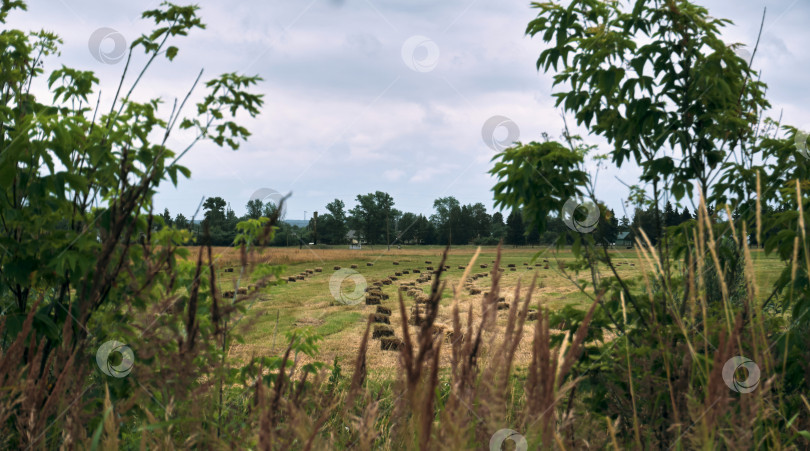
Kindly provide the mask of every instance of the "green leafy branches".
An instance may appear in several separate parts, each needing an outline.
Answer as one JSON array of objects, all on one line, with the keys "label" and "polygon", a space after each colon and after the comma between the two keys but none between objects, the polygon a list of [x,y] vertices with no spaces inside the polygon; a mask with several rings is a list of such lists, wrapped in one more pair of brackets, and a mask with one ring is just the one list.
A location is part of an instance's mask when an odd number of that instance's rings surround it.
[{"label": "green leafy branches", "polygon": [[[659,3],[646,0],[637,0],[632,9],[624,7],[623,3],[594,0],[574,0],[566,8],[556,3],[535,3],[542,12],[528,25],[527,34],[541,36],[550,47],[541,52],[536,65],[545,70],[563,68],[554,76],[554,85],[565,89],[554,94],[558,105],[575,115],[577,123],[606,138],[612,145],[611,158],[619,166],[629,159],[644,167],[643,180],[648,182],[669,180],[670,190],[677,200],[693,193],[693,180],[697,181],[707,197],[713,174],[723,160],[728,149],[738,146],[740,139],[757,120],[759,112],[768,107],[762,83],[753,80],[753,73],[747,63],[734,53],[735,45],[726,45],[719,36],[719,29],[730,21],[708,17],[706,9],[685,1]],[[661,155],[659,151],[666,148],[676,151],[676,156]]]},{"label": "green leafy branches", "polygon": [[508,207],[523,206],[525,215],[529,217],[542,233],[546,230],[548,213],[560,213],[567,199],[581,194],[581,190],[587,183],[587,174],[582,168],[584,153],[570,149],[557,142],[550,141],[541,143],[533,142],[524,145],[520,143],[495,156],[496,163],[489,173],[500,179],[493,188],[495,195],[495,206]]},{"label": "green leafy branches", "polygon": [[239,140],[246,140],[250,135],[249,131],[232,120],[226,120],[225,113],[229,114],[231,118],[235,118],[240,111],[246,112],[250,117],[254,117],[258,114],[263,103],[263,95],[250,93],[247,89],[263,79],[257,76],[245,76],[234,73],[226,73],[207,82],[206,86],[211,90],[203,101],[197,104],[197,111],[199,115],[207,114],[208,122],[204,124],[197,120],[193,121],[197,126],[206,131],[213,127],[214,132],[209,134],[211,140],[221,147],[226,144],[233,150],[239,149]]},{"label": "green leafy branches", "polygon": [[[169,2],[163,2],[160,8],[143,12],[142,19],[152,18],[157,27],[148,35],[142,35],[132,43],[131,48],[142,46],[147,54],[152,53],[157,55],[168,37],[181,36],[187,36],[190,30],[195,28],[204,29],[205,25],[196,14],[199,9],[197,5],[179,6]],[[171,46],[166,49],[165,54],[170,61],[178,54],[178,47]]]}]

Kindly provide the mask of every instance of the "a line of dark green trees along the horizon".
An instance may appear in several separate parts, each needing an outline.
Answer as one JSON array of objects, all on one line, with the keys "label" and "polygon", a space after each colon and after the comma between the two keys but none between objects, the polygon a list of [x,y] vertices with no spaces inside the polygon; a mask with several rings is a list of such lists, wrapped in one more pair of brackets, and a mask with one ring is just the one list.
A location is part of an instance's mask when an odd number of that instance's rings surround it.
[{"label": "a line of dark green trees along the horizon", "polygon": [[[394,208],[394,199],[387,193],[379,191],[356,196],[357,205],[347,211],[343,201],[337,198],[325,206],[326,212],[311,220],[305,228],[282,222],[270,246],[298,246],[303,243],[341,245],[349,243],[353,240],[370,245],[446,244],[461,245],[467,244],[494,245],[503,240],[505,244],[513,246],[551,244],[556,242],[560,234],[568,230],[560,215],[550,219],[547,230],[541,235],[536,227],[526,221],[519,210],[513,210],[505,219],[501,211],[489,214],[482,203],[462,205],[453,196],[438,198],[433,203],[434,213],[428,217],[421,214],[400,211]],[[243,219],[272,216],[276,205],[272,202],[263,203],[260,199],[247,201],[245,216],[238,218],[222,197],[210,197],[203,202],[204,216],[201,224],[194,224],[181,213],[172,218],[168,208],[162,214],[164,223],[179,228],[188,228],[194,232],[195,240],[199,241],[203,227],[208,225],[212,245],[232,245],[236,234],[236,224]],[[657,241],[654,208],[636,208],[631,222],[625,215],[619,220],[613,210],[601,206],[601,216],[593,233],[598,242],[612,243],[632,243],[634,238],[634,230],[642,229],[653,242]],[[693,218],[687,207],[680,212],[668,202],[663,209],[663,226],[673,226]]]}]

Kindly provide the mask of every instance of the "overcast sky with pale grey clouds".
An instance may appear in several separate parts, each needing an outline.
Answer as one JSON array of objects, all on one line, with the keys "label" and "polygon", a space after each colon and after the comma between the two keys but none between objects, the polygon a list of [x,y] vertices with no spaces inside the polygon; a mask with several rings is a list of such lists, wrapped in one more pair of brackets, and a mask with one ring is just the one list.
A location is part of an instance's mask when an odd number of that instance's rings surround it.
[{"label": "overcast sky with pale grey clouds", "polygon": [[[505,0],[286,0],[268,1],[199,2],[199,15],[208,26],[176,41],[180,51],[173,64],[161,59],[140,84],[137,100],[160,96],[166,100],[163,117],[168,117],[175,97],[183,97],[202,68],[204,80],[228,71],[260,75],[264,80],[256,89],[265,95],[262,115],[242,121],[254,135],[236,153],[207,142],[196,146],[181,162],[192,170],[191,180],[181,180],[177,189],[166,183],[156,198],[156,212],[168,207],[172,214],[192,215],[203,196],[222,196],[240,216],[251,194],[262,187],[292,194],[287,207],[287,219],[304,219],[336,197],[353,207],[355,195],[380,190],[393,195],[398,210],[430,214],[434,198],[454,195],[462,204],[483,202],[492,213],[492,177],[487,174],[494,152],[482,140],[482,126],[491,116],[503,115],[519,126],[521,141],[539,140],[543,132],[558,138],[564,124],[551,96],[551,75],[537,72],[535,62],[543,47],[541,39],[524,36],[527,23],[537,15],[528,2]],[[775,117],[783,111],[783,122],[807,129],[810,119],[808,80],[810,31],[810,0],[703,0],[712,15],[735,21],[723,31],[728,41],[754,45],[765,5],[768,9],[755,67],[769,86],[768,95]],[[101,81],[101,104],[109,106],[125,62],[101,63],[92,54],[87,43],[95,30],[106,26],[120,33],[128,43],[149,30],[150,22],[139,19],[141,10],[157,8],[159,1],[30,1],[28,12],[11,12],[7,27],[31,30],[45,29],[57,32],[64,41],[61,57],[46,60],[46,72],[64,65],[95,72]],[[633,184],[637,179],[637,169],[600,169],[596,195],[622,215],[622,202],[629,192],[616,177]],[[102,42],[101,52],[112,52],[116,43],[111,38]],[[496,138],[505,138],[506,128],[496,130]],[[178,135],[177,147],[190,137]],[[142,58],[136,58],[133,64],[139,69]]]}]

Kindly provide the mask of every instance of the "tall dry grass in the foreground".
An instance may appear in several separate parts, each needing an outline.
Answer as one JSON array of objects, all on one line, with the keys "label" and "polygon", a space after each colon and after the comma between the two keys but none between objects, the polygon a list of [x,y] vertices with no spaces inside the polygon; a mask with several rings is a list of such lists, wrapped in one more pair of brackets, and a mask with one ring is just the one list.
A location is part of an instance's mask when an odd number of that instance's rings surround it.
[{"label": "tall dry grass in the foreground", "polygon": [[[672,276],[657,249],[643,236],[636,247],[642,274],[631,293],[636,299],[625,299],[627,284],[606,283],[596,288],[590,308],[583,313],[573,333],[556,344],[549,331],[549,313],[541,304],[533,332],[531,364],[526,368],[513,368],[513,356],[526,322],[534,280],[523,299],[518,286],[509,309],[506,327],[497,334],[494,327],[500,275],[497,262],[492,272],[492,290],[481,299],[478,316],[469,308],[467,319],[459,317],[458,296],[471,264],[453,293],[452,331],[438,331],[433,325],[443,289],[441,270],[434,281],[425,316],[413,341],[407,320],[402,322],[402,344],[397,382],[385,391],[365,381],[365,351],[368,345],[368,328],[361,344],[351,384],[336,418],[305,423],[326,425],[322,433],[288,424],[269,446],[281,448],[319,441],[321,446],[398,449],[477,449],[507,436],[532,448],[660,448],[801,449],[809,443],[810,402],[778,369],[774,361],[790,324],[783,313],[764,309],[758,298],[751,254],[742,237],[747,236],[745,223],[740,234],[723,235],[702,203],[687,246],[682,274]],[[613,340],[594,339],[589,328],[596,315],[604,325],[610,304],[618,305],[622,324]],[[437,362],[442,351],[451,353],[451,369],[442,375]],[[722,245],[738,249],[737,260],[721,256]],[[738,357],[745,356],[756,365],[740,369]],[[793,262],[793,280],[797,277],[799,250],[798,242]],[[631,321],[634,311],[646,315],[647,322]],[[291,407],[287,419],[299,418],[300,407]],[[401,297],[399,313],[406,318],[407,311]]]},{"label": "tall dry grass in the foreground", "polygon": [[[582,351],[587,327],[598,301],[593,303],[573,339],[566,336],[562,346],[552,347],[550,338],[548,313],[544,312],[535,324],[531,363],[523,390],[525,397],[517,400],[512,392],[514,372],[513,359],[525,325],[534,283],[520,302],[520,287],[516,287],[515,298],[508,311],[508,323],[501,338],[494,333],[499,293],[500,272],[497,261],[492,271],[493,287],[481,300],[479,321],[474,320],[473,308],[469,310],[465,323],[460,317],[458,306],[461,283],[454,291],[452,331],[443,331],[434,327],[442,292],[446,287],[438,269],[416,339],[412,341],[408,321],[402,320],[403,345],[400,350],[399,377],[390,392],[382,394],[363,385],[366,378],[365,354],[369,341],[369,326],[365,330],[348,390],[342,397],[343,406],[338,409],[335,401],[320,401],[318,405],[332,407],[351,429],[335,441],[335,430],[319,432],[316,427],[325,423],[327,415],[302,417],[306,403],[299,399],[293,384],[278,376],[269,387],[257,379],[254,404],[267,407],[259,414],[259,449],[287,449],[302,446],[305,450],[337,445],[365,449],[381,447],[389,449],[435,449],[439,448],[474,449],[489,441],[497,431],[512,427],[533,432],[525,435],[530,442],[549,446],[557,440],[561,424],[557,408],[560,401],[575,384],[566,377]],[[439,354],[448,351],[453,355],[450,373],[447,378],[439,376]],[[391,411],[384,419],[380,417],[381,396],[390,397]],[[398,311],[405,319],[409,315],[400,294]],[[442,396],[440,384],[449,385],[449,390]],[[280,417],[288,419],[287,424],[274,421]],[[484,360],[486,351],[494,352]],[[470,273],[469,265],[462,280]],[[444,257],[438,267],[443,269]]]},{"label": "tall dry grass in the foreground", "polygon": [[[530,302],[536,279],[522,296],[518,285],[502,326],[496,324],[500,294],[500,253],[491,271],[491,290],[462,315],[460,293],[478,255],[473,256],[457,287],[447,287],[442,275],[446,254],[439,264],[422,317],[414,325],[406,321],[410,313],[400,295],[398,313],[402,318],[398,368],[392,369],[390,381],[368,378],[365,353],[372,344],[370,317],[349,375],[338,364],[302,363],[317,360],[318,337],[302,330],[287,337],[289,344],[281,356],[254,356],[244,367],[228,360],[228,350],[250,318],[247,307],[258,297],[259,289],[225,298],[217,289],[216,254],[208,247],[199,247],[194,265],[154,266],[156,289],[166,292],[161,301],[131,317],[130,329],[118,331],[136,351],[137,361],[128,377],[114,378],[99,374],[91,354],[95,343],[88,340],[82,348],[86,354],[43,350],[43,341],[30,340],[34,309],[0,357],[0,425],[7,447],[36,449],[85,447],[316,449],[481,449],[505,439],[533,449],[624,448],[667,448],[800,449],[807,444],[810,404],[778,368],[786,364],[775,359],[785,330],[784,314],[771,312],[755,301],[757,292],[750,253],[737,236],[721,238],[703,206],[695,224],[681,276],[668,276],[662,259],[653,246],[636,246],[642,275],[629,291],[611,280],[593,288],[591,305],[571,318],[563,337],[550,332],[550,317],[556,313]],[[761,370],[761,381],[751,393],[736,392],[723,367],[738,354],[748,356]],[[452,288],[451,328],[441,329],[436,323],[443,292]],[[514,356],[524,332],[532,335],[530,364],[516,368]],[[240,275],[262,268],[259,257],[244,246],[239,255]],[[721,239],[733,240],[741,250],[738,261],[723,261]],[[263,275],[255,285],[262,287],[277,280],[280,271]],[[443,353],[450,354],[450,369],[442,370],[438,362]],[[808,258],[797,245],[793,274],[797,278],[798,258]],[[76,325],[68,320],[63,335],[69,340]],[[112,320],[120,313],[114,308],[97,321]],[[621,321],[621,328],[600,332],[614,321]],[[170,269],[172,276],[161,280],[156,273]],[[638,313],[646,315],[647,323],[632,319]],[[608,321],[612,307],[620,314]]]},{"label": "tall dry grass in the foreground", "polygon": [[[451,331],[438,331],[434,326],[442,291],[446,289],[439,269],[416,339],[412,339],[407,320],[402,322],[403,341],[396,384],[383,390],[366,381],[365,360],[369,330],[364,334],[348,393],[333,402],[339,415],[300,420],[301,405],[291,400],[286,418],[305,423],[276,424],[274,440],[262,442],[268,448],[296,447],[303,444],[364,449],[479,449],[507,437],[532,449],[616,448],[662,448],[801,449],[806,443],[810,405],[803,394],[789,391],[774,368],[774,345],[785,328],[757,303],[753,264],[747,246],[742,246],[736,287],[729,286],[727,275],[733,269],[718,256],[719,239],[704,206],[698,217],[683,278],[667,278],[660,255],[644,236],[638,247],[638,262],[644,273],[635,292],[637,308],[650,315],[649,324],[631,323],[623,288],[615,286],[610,294],[601,286],[574,329],[556,344],[549,330],[549,312],[538,304],[539,316],[532,328],[531,364],[526,368],[513,367],[514,353],[526,326],[534,280],[523,298],[517,286],[504,329],[494,328],[500,276],[498,261],[492,271],[492,290],[481,299],[478,316],[469,308],[467,318],[459,317],[459,293],[476,255],[453,293]],[[606,321],[603,309],[609,308],[609,296],[616,298],[626,333],[609,340],[595,340],[588,332],[595,315]],[[728,361],[743,354],[758,365],[762,376],[755,389],[747,393],[739,384],[746,374],[724,374]],[[451,368],[443,375],[437,362],[442,351],[451,353]],[[787,397],[801,401],[801,409],[789,411]],[[409,314],[400,296],[399,312],[404,318]],[[313,425],[326,425],[320,434]]]}]

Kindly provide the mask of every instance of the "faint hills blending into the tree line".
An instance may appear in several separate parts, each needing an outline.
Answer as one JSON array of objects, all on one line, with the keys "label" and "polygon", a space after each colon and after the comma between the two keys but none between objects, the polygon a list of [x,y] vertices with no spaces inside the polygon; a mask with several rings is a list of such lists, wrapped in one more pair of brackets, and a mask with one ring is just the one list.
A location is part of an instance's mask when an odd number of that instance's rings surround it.
[{"label": "faint hills blending into the tree line", "polygon": [[283,222],[293,227],[303,228],[307,226],[310,222],[307,220],[285,219]]},{"label": "faint hills blending into the tree line", "polygon": [[[406,245],[413,244],[494,245],[503,240],[505,244],[513,246],[553,245],[562,236],[569,245],[572,240],[564,233],[571,228],[560,215],[549,215],[546,219],[546,230],[542,233],[529,222],[520,210],[510,210],[506,220],[500,211],[489,214],[482,203],[462,205],[452,196],[436,199],[433,204],[434,214],[426,216],[396,209],[394,200],[388,193],[378,192],[357,196],[358,205],[347,211],[343,201],[337,198],[325,206],[326,212],[318,216],[318,244],[331,245],[361,244],[365,246]],[[236,223],[249,217],[254,219],[273,213],[275,205],[255,198],[248,202],[246,215],[238,218],[225,200],[219,197],[206,198],[203,204],[204,217],[192,224],[180,213],[173,220],[167,208],[161,215],[166,223],[181,228],[191,228],[197,237],[206,223],[210,228],[212,245],[231,245],[236,234]],[[654,207],[636,208],[632,220],[625,217],[618,219],[613,210],[600,205],[593,232],[597,241],[610,245],[615,244],[621,233],[624,243],[633,243],[638,230],[642,228],[653,243],[658,241]],[[270,246],[296,246],[313,242],[314,236],[313,220],[284,219]],[[664,226],[676,226],[693,217],[688,208],[683,207],[680,213],[668,202],[664,208]],[[578,216],[581,212],[577,210],[572,214]]]}]

